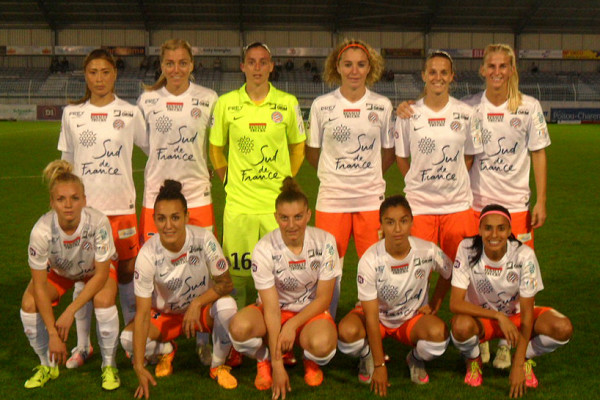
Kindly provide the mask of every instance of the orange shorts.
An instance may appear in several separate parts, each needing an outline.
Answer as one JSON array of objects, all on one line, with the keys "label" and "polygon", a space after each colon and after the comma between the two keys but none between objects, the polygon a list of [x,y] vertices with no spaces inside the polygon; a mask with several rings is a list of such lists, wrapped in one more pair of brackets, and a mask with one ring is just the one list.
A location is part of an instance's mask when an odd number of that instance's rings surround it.
[{"label": "orange shorts", "polygon": [[[383,339],[387,337],[391,337],[395,339],[408,346],[415,346],[415,344],[411,342],[410,337],[411,332],[413,328],[420,319],[425,314],[418,313],[410,319],[406,321],[399,327],[395,328],[391,328],[387,327],[380,322],[379,325],[381,337]],[[349,312],[359,314],[364,316],[364,312],[362,306],[359,305]]]},{"label": "orange shorts", "polygon": [[122,215],[108,216],[112,229],[114,242],[118,254],[119,260],[128,260],[136,257],[139,251],[140,246],[139,239],[139,235],[137,229],[137,219],[136,214],[132,214],[128,215]]},{"label": "orange shorts", "polygon": [[[47,274],[47,279],[50,284],[56,289],[58,293],[58,297],[52,304],[53,307],[58,305],[61,298],[67,291],[73,287],[76,281],[64,277],[59,275],[52,270]],[[109,278],[118,283],[116,265],[115,261],[111,260],[111,264],[109,270]],[[90,277],[83,280],[86,283],[92,278]]]},{"label": "orange shorts", "polygon": [[[311,318],[301,326],[297,328],[296,333],[296,343],[298,342],[300,334],[306,325],[314,321],[321,320],[326,320],[330,321],[333,325],[335,330],[337,327],[332,317],[327,310],[321,313]],[[285,310],[281,310],[281,327],[289,320],[299,313]],[[247,307],[253,307],[257,309],[264,315],[264,307],[262,304],[258,305],[252,304]]]},{"label": "orange shorts", "polygon": [[380,230],[379,211],[366,211],[342,213],[336,213],[322,212],[317,210],[315,217],[315,226],[330,233],[335,237],[338,253],[340,257],[344,257],[347,250],[351,233],[353,235],[359,260],[367,249],[380,239]]},{"label": "orange shorts", "polygon": [[[165,342],[174,340],[183,333],[182,323],[183,323],[184,314],[173,314],[165,313],[152,309],[150,322],[161,332],[161,341]],[[210,309],[213,303],[209,303],[202,307],[200,321],[197,321],[201,324],[195,328],[199,331],[211,333],[212,331],[208,324],[208,318]]]},{"label": "orange shorts", "polygon": [[[511,226],[512,232],[516,238],[533,249],[534,247],[534,232],[531,225],[531,215],[529,211],[525,211],[521,212],[517,212],[511,213]],[[481,214],[480,212],[475,212],[477,223],[477,227],[479,224],[479,218]]]},{"label": "orange shorts", "polygon": [[413,224],[410,235],[438,244],[443,251],[453,260],[455,259],[458,246],[463,239],[477,234],[475,214],[472,208],[464,211],[454,213],[438,215],[416,215],[413,219]]},{"label": "orange shorts", "polygon": [[[193,208],[188,208],[189,218],[189,224],[206,228],[212,231],[215,236],[217,235],[216,228],[216,223],[214,214],[213,205],[210,204],[205,206]],[[144,243],[152,236],[157,233],[157,230],[153,218],[154,210],[152,209],[143,207],[141,211],[140,222],[140,240]]]},{"label": "orange shorts", "polygon": [[[480,339],[481,342],[485,342],[495,338],[504,338],[504,336],[497,321],[492,319],[484,318],[478,318],[482,325],[484,330],[484,337]],[[534,323],[540,315],[548,311],[553,309],[549,307],[534,307],[533,320]],[[521,313],[508,317],[515,325],[519,330],[521,326]],[[533,336],[533,329],[532,334]]]}]

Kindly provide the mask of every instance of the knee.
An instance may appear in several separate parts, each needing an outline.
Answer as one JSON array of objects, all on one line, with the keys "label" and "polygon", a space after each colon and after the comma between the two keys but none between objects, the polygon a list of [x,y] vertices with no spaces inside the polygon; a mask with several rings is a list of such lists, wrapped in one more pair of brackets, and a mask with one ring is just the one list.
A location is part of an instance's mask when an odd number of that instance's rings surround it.
[{"label": "knee", "polygon": [[115,300],[114,296],[110,295],[107,291],[103,290],[98,293],[94,296],[93,302],[94,304],[94,308],[107,308],[111,307],[115,305]]},{"label": "knee", "polygon": [[317,335],[312,335],[308,340],[307,346],[306,350],[317,357],[324,357],[330,354],[333,350],[337,348],[337,335],[333,332],[326,333],[324,331],[323,334]]},{"label": "knee", "polygon": [[232,340],[239,342],[243,342],[252,338],[252,329],[253,327],[251,321],[247,319],[242,317],[237,313],[231,320],[229,326],[229,332]]},{"label": "knee", "polygon": [[35,313],[38,311],[37,310],[34,297],[29,293],[25,292],[22,298],[21,308],[24,312],[29,313]]},{"label": "knee", "polygon": [[362,328],[356,324],[347,322],[344,320],[342,320],[339,325],[338,329],[339,335],[339,340],[345,343],[352,343],[364,338],[365,335]]},{"label": "knee", "polygon": [[445,341],[449,336],[448,328],[444,322],[438,317],[432,316],[431,321],[428,321],[426,332],[426,338],[423,338],[428,341],[439,342]]},{"label": "knee", "polygon": [[573,331],[573,327],[571,322],[568,317],[564,317],[556,320],[552,327],[552,335],[554,339],[561,341],[565,341],[569,340],[572,336]]},{"label": "knee", "polygon": [[460,341],[464,341],[476,334],[475,324],[472,318],[468,316],[462,315],[455,315],[452,320],[452,334],[456,340]]}]

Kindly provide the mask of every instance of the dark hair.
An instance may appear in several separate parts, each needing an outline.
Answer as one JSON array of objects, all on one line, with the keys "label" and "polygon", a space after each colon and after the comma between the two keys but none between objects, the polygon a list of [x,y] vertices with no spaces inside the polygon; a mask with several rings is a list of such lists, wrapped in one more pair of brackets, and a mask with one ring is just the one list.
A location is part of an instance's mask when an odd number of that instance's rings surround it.
[{"label": "dark hair", "polygon": [[[469,255],[469,266],[472,267],[479,262],[483,253],[483,243],[481,235],[477,233],[477,235],[470,237],[473,239],[473,243],[469,250],[474,251],[474,255]],[[509,211],[504,207],[500,205],[496,204],[491,204],[484,207],[479,215],[483,215],[491,211],[497,211],[508,216],[509,224],[511,223],[511,216]],[[508,241],[513,242],[517,242],[520,247],[522,244],[514,235],[512,232],[508,238]],[[481,219],[480,217],[479,225],[481,225]]]},{"label": "dark hair", "polygon": [[242,55],[242,63],[244,63],[246,58],[246,55],[248,51],[254,48],[260,47],[264,49],[269,53],[269,57],[270,57],[272,61],[272,55],[271,51],[268,46],[264,43],[260,42],[252,42],[243,48]]},{"label": "dark hair", "polygon": [[[83,68],[84,74],[87,67],[90,62],[97,59],[102,59],[108,62],[116,72],[116,62],[114,58],[110,52],[107,49],[99,48],[90,52],[86,57],[83,63]],[[85,93],[83,97],[75,101],[71,101],[70,104],[76,105],[83,104],[91,98],[91,92],[86,82]],[[114,86],[113,91],[114,93]]]},{"label": "dark hair", "polygon": [[187,202],[184,195],[181,193],[182,188],[182,184],[178,181],[166,179],[163,184],[160,188],[159,192],[155,200],[154,207],[155,209],[158,202],[165,200],[179,200],[182,204],[185,212],[187,212]]},{"label": "dark hair", "polygon": [[404,196],[399,194],[397,195],[393,195],[388,197],[384,200],[380,206],[379,213],[379,219],[381,223],[383,216],[388,209],[392,207],[396,207],[401,206],[405,208],[408,211],[412,219],[412,211],[410,206],[408,202]]},{"label": "dark hair", "polygon": [[292,177],[288,176],[283,180],[282,185],[280,189],[281,192],[278,196],[276,200],[275,205],[277,207],[282,203],[289,203],[297,201],[304,203],[308,208],[308,199],[296,181]]}]

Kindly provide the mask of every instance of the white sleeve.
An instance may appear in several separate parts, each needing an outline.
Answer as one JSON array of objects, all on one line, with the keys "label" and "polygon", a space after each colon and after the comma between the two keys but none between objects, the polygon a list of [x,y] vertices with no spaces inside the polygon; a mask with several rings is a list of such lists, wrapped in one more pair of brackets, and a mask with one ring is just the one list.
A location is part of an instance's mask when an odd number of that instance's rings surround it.
[{"label": "white sleeve", "polygon": [[321,148],[322,142],[322,137],[323,133],[319,116],[317,100],[312,102],[309,118],[309,124],[308,135],[306,145],[313,148]]},{"label": "white sleeve", "polygon": [[149,151],[149,136],[147,131],[146,126],[145,120],[141,108],[137,107],[136,111],[134,113],[134,117],[132,122],[132,126],[134,131],[134,142],[147,156]]},{"label": "white sleeve", "polygon": [[396,135],[395,140],[395,153],[397,157],[406,158],[410,157],[410,118],[408,119],[396,119],[395,128]]},{"label": "white sleeve", "polygon": [[444,279],[449,279],[452,275],[452,270],[453,265],[451,260],[438,246],[432,243],[434,255],[433,254],[434,264],[434,270],[438,272]]},{"label": "white sleeve", "polygon": [[137,297],[148,298],[152,297],[154,287],[155,265],[149,250],[152,246],[148,244],[143,246],[138,255],[135,262],[134,285],[134,292]]},{"label": "white sleeve", "polygon": [[472,155],[479,154],[483,152],[483,148],[481,136],[481,117],[478,112],[472,111],[469,116],[467,127],[467,138],[465,144],[465,148],[464,155]]},{"label": "white sleeve", "polygon": [[319,271],[319,276],[318,280],[325,281],[331,280],[336,278],[342,275],[342,270],[340,265],[340,261],[336,245],[335,239],[332,235],[328,234],[326,242],[323,251],[324,257],[323,262]]},{"label": "white sleeve", "polygon": [[211,276],[220,276],[228,270],[228,264],[224,255],[221,247],[218,242],[214,236],[210,231],[206,230],[204,245],[204,251],[206,265],[208,266]]},{"label": "white sleeve", "polygon": [[48,266],[48,248],[49,244],[48,239],[40,229],[36,223],[30,235],[30,239],[28,251],[29,251],[28,261],[31,269],[40,270],[45,270]]},{"label": "white sleeve", "polygon": [[[59,151],[63,152],[63,153],[67,152],[74,153],[74,150],[71,138],[69,125],[68,122],[69,106],[63,110],[63,113],[61,123],[61,128],[57,147]],[[68,160],[66,161],[73,162]]]},{"label": "white sleeve", "polygon": [[529,151],[536,151],[548,147],[551,143],[545,118],[539,101],[535,100],[535,102],[530,113],[530,124],[528,132],[528,139],[527,146]]},{"label": "white sleeve", "polygon": [[522,297],[529,298],[534,297],[537,293],[543,289],[543,283],[542,281],[538,262],[534,252],[528,248],[526,253],[527,255],[522,264],[520,285],[519,288],[519,295]]},{"label": "white sleeve", "polygon": [[470,267],[468,259],[468,249],[466,248],[466,244],[472,241],[466,242],[464,239],[459,246],[453,268],[452,275],[451,285],[458,288],[463,289],[467,289],[470,283]]},{"label": "white sleeve", "polygon": [[374,253],[367,251],[359,261],[357,272],[357,277],[358,299],[361,301],[367,301],[374,300],[378,298],[376,283],[376,263],[374,259]]},{"label": "white sleeve", "polygon": [[394,148],[394,135],[395,113],[392,105],[388,99],[381,131],[381,147],[387,149]]},{"label": "white sleeve", "polygon": [[256,289],[259,290],[269,289],[275,285],[275,277],[273,273],[273,260],[267,248],[268,242],[265,241],[259,242],[254,249],[252,256],[252,265],[251,269],[252,277],[254,281]]},{"label": "white sleeve", "polygon": [[103,262],[111,259],[116,251],[113,239],[111,226],[108,217],[104,216],[99,222],[96,230],[95,237],[95,260],[98,262]]}]

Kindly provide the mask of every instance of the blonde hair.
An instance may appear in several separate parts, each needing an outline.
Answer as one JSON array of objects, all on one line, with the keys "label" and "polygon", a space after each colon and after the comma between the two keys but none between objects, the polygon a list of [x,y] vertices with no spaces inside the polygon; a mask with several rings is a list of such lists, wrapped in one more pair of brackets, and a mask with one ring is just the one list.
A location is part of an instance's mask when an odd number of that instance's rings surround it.
[{"label": "blonde hair", "polygon": [[[170,39],[161,44],[160,59],[161,66],[164,59],[165,52],[180,49],[185,49],[188,53],[193,66],[194,61],[194,57],[192,51],[192,47],[189,42],[181,39]],[[158,79],[154,84],[150,85],[143,84],[143,86],[146,91],[152,91],[157,90],[165,86],[167,82],[166,76],[164,74],[161,67],[161,73]],[[194,80],[193,74],[190,74],[190,80]]]},{"label": "blonde hair", "polygon": [[502,52],[510,58],[510,65],[513,71],[513,72],[508,82],[508,94],[507,92],[508,106],[509,110],[514,113],[522,103],[522,94],[519,90],[519,77],[517,69],[516,58],[514,51],[508,44],[489,44],[485,49],[480,70],[480,74],[483,75],[482,73],[486,60],[491,53]]},{"label": "blonde hair", "polygon": [[325,64],[323,75],[323,80],[330,85],[341,85],[342,81],[341,76],[337,70],[337,67],[343,53],[350,48],[357,48],[365,51],[369,62],[370,70],[366,78],[366,85],[371,86],[381,78],[384,68],[384,61],[381,55],[368,44],[362,40],[350,39],[345,39],[334,48],[327,58]]},{"label": "blonde hair", "polygon": [[54,160],[47,165],[43,171],[43,180],[48,183],[49,192],[51,193],[56,185],[60,183],[67,183],[71,182],[79,184],[84,191],[84,185],[80,178],[72,172],[74,166],[65,160]]},{"label": "blonde hair", "polygon": [[[114,58],[110,52],[105,49],[100,48],[92,51],[87,55],[84,61],[83,66],[84,75],[86,70],[86,69],[90,62],[97,59],[102,59],[106,61],[111,65],[114,70],[116,75],[116,62]],[[68,102],[74,105],[83,104],[91,98],[91,92],[86,82],[86,87],[84,96],[80,99],[73,101]],[[112,91],[114,94],[114,85]]]}]

